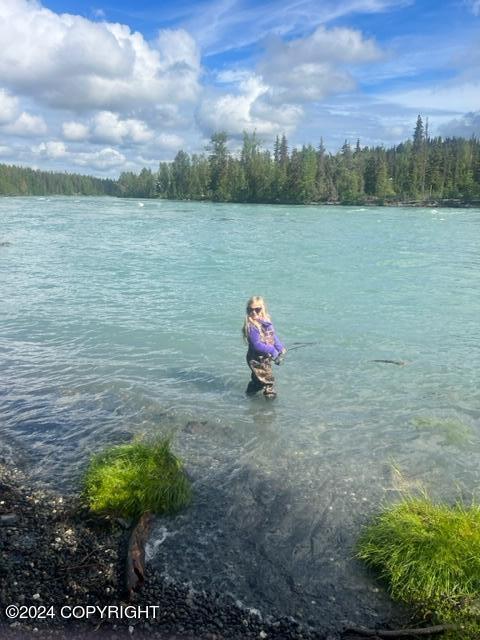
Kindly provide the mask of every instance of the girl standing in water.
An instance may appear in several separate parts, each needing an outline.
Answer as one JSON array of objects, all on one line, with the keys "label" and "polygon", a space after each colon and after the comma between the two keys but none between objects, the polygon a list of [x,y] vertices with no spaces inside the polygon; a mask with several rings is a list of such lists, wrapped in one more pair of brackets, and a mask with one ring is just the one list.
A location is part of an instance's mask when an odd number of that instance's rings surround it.
[{"label": "girl standing in water", "polygon": [[275,399],[276,393],[274,385],[275,381],[272,370],[272,361],[280,365],[280,356],[285,353],[286,349],[277,336],[274,329],[263,298],[258,296],[253,296],[248,300],[246,308],[246,315],[243,328],[243,335],[248,345],[248,350],[246,358],[251,371],[251,379],[245,392],[250,395],[262,390],[266,398]]}]

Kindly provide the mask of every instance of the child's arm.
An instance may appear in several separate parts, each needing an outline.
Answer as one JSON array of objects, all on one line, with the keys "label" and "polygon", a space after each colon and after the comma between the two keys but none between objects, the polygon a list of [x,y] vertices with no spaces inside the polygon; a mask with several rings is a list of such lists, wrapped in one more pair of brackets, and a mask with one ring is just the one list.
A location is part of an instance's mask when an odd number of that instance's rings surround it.
[{"label": "child's arm", "polygon": [[266,343],[262,341],[261,337],[260,332],[255,326],[251,326],[248,330],[249,343],[257,353],[264,355],[268,355],[274,358],[278,357],[279,351],[275,345],[271,345]]},{"label": "child's arm", "polygon": [[282,353],[286,352],[286,349],[282,342],[281,342],[275,332],[274,334],[274,346],[278,353]]}]

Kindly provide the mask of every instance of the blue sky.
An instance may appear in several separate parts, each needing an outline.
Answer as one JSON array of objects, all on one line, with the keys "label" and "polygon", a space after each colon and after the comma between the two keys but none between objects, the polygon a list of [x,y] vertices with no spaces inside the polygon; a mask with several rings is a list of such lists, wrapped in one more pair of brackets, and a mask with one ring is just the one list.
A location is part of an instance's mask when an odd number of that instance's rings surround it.
[{"label": "blue sky", "polygon": [[224,0],[180,1],[123,0],[89,3],[70,0],[0,0],[0,162],[113,176],[127,170],[137,171],[146,166],[156,169],[160,160],[171,160],[179,149],[201,154],[214,131],[226,130],[233,153],[238,148],[243,131],[255,131],[267,147],[271,147],[276,135],[285,133],[291,146],[323,140],[330,151],[336,152],[346,139],[368,145],[390,146],[411,136],[418,113],[428,120],[431,135],[480,135],[480,0],[417,1],[407,0],[296,0],[278,1]]}]

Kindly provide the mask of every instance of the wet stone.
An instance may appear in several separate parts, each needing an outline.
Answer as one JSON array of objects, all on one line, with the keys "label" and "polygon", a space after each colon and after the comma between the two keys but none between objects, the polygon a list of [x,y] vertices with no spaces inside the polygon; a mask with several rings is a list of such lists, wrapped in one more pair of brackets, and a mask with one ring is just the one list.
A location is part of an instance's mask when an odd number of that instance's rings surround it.
[{"label": "wet stone", "polygon": [[8,513],[10,514],[4,514],[0,515],[0,525],[2,525],[6,526],[11,525],[17,522],[18,518],[17,514],[13,513]]}]

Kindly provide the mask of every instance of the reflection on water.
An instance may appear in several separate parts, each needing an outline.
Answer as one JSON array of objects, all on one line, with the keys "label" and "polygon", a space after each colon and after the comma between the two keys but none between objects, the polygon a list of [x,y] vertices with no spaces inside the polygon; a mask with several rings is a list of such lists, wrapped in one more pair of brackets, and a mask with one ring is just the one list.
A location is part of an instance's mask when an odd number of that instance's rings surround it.
[{"label": "reflection on water", "polygon": [[[394,615],[386,596],[352,556],[360,528],[381,505],[397,499],[405,491],[426,490],[435,497],[470,499],[479,485],[480,417],[478,318],[480,314],[477,233],[479,210],[442,210],[442,217],[424,210],[246,206],[200,203],[132,202],[109,199],[0,199],[1,240],[10,243],[0,254],[2,310],[1,322],[0,431],[5,452],[20,457],[36,479],[73,490],[92,451],[142,434],[171,433],[196,487],[193,507],[173,519],[159,519],[148,546],[152,566],[172,578],[191,582],[195,588],[221,590],[267,614],[279,610],[327,628],[341,628],[345,622],[373,625]],[[279,396],[274,402],[244,396],[249,376],[240,330],[246,298],[257,293],[267,297],[278,333],[290,348],[284,366],[275,368]]]}]

